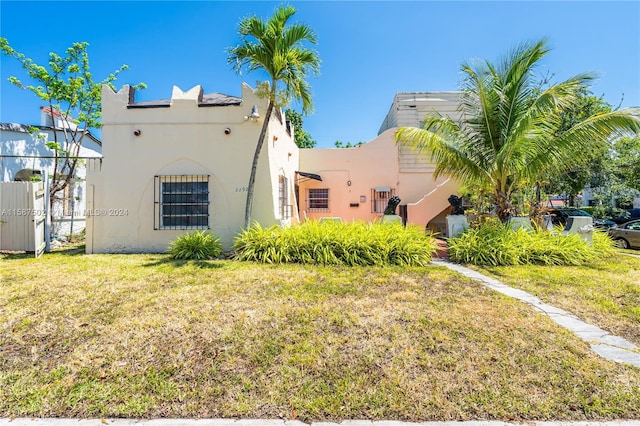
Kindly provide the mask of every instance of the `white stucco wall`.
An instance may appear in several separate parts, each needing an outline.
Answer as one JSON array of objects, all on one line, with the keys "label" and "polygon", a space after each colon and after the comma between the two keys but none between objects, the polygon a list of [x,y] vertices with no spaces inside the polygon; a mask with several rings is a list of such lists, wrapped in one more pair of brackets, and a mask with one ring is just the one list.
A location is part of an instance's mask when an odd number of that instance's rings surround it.
[{"label": "white stucco wall", "polygon": [[[117,93],[105,86],[103,90],[102,132],[104,157],[101,170],[87,174],[89,207],[96,214],[87,220],[87,252],[165,252],[171,239],[190,231],[154,229],[154,221],[158,220],[154,205],[154,175],[209,175],[209,230],[221,239],[226,250],[230,249],[234,238],[244,225],[244,213],[251,163],[267,106],[266,100],[259,99],[248,85],[243,84],[241,105],[199,106],[198,101],[202,93],[201,87],[197,86],[186,92],[174,87],[169,107],[139,108],[128,108],[131,90],[127,85]],[[252,218],[264,225],[280,224],[278,201],[278,173],[284,173],[288,178],[292,189],[297,161],[297,149],[285,126],[273,116],[261,154],[257,173]],[[253,105],[257,105],[261,118],[257,121],[247,119]]]}]

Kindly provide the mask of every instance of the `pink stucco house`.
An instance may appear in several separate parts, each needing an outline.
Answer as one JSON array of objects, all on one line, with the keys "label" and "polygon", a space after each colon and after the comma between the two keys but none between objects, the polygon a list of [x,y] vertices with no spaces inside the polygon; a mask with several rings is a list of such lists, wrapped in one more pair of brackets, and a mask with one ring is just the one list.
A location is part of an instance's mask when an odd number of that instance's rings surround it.
[{"label": "pink stucco house", "polygon": [[434,166],[421,155],[396,145],[395,134],[398,127],[409,126],[419,126],[426,115],[435,112],[460,120],[458,109],[459,92],[405,92],[396,94],[390,109],[381,126],[379,136],[366,144],[352,148],[330,149],[300,149],[300,170],[313,174],[316,179],[299,175],[297,191],[300,218],[318,219],[324,217],[339,217],[344,221],[361,220],[372,221],[380,218],[391,196],[397,195],[402,199],[397,212],[407,223],[425,226],[430,223],[433,230],[441,232],[444,227],[446,214],[449,208],[448,197],[458,191],[459,183],[447,177],[433,178]]}]

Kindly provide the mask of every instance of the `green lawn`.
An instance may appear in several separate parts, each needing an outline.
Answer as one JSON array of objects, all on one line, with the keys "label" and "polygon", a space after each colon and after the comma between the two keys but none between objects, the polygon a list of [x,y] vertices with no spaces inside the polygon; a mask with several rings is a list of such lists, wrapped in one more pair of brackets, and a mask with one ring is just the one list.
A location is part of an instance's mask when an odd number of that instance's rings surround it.
[{"label": "green lawn", "polygon": [[587,322],[597,325],[613,334],[621,336],[640,346],[640,257],[618,255],[613,258],[600,261],[588,266],[574,267],[526,266],[496,267],[476,267],[476,269],[493,276],[511,286],[519,288],[536,295],[545,302],[564,309],[576,315]]},{"label": "green lawn", "polygon": [[[394,419],[414,421],[433,420],[496,419],[508,420],[640,418],[640,369],[607,362],[590,351],[588,345],[532,309],[441,268],[275,266],[229,261],[194,262],[172,261],[165,255],[72,255],[57,252],[38,259],[0,255],[0,416],[68,416],[297,418],[301,420]],[[567,269],[601,274],[607,267]]]}]

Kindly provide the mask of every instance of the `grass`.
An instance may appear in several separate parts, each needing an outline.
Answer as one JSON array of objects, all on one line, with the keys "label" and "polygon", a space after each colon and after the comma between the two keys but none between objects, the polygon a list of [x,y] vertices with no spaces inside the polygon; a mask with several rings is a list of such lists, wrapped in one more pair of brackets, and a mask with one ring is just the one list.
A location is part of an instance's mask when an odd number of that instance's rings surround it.
[{"label": "grass", "polygon": [[522,266],[476,268],[497,278],[509,285],[519,288],[536,295],[546,302],[566,310],[591,323],[612,333],[623,337],[640,346],[640,258],[618,254],[614,259],[601,260],[582,267]]},{"label": "grass", "polygon": [[179,261],[164,255],[70,255],[63,252],[36,258],[0,255],[0,417],[24,416],[69,417],[187,417],[296,418],[300,420],[391,419],[411,421],[485,419],[518,420],[640,418],[640,369],[609,363],[591,352],[586,344],[530,308],[442,268],[320,266],[316,265],[268,265],[230,261]]}]

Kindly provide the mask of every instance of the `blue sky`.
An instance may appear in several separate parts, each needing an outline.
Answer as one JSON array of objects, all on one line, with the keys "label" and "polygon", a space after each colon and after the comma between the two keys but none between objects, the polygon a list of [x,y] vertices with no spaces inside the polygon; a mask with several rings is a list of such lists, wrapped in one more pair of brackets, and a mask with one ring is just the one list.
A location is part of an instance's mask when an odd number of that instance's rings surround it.
[{"label": "blue sky", "polygon": [[[622,101],[622,107],[640,106],[640,1],[494,1],[423,1],[401,2],[373,1],[290,1],[299,10],[293,20],[311,25],[317,33],[319,42],[315,47],[322,60],[321,75],[310,80],[314,94],[315,113],[304,118],[304,128],[317,140],[320,147],[332,147],[336,140],[347,142],[369,141],[375,137],[396,92],[457,90],[460,78],[460,63],[473,58],[495,60],[520,42],[548,37],[553,48],[538,70],[541,75],[552,74],[557,81],[585,71],[596,71],[601,78],[591,87],[593,92],[616,106]],[[0,1],[0,33],[16,49],[39,63],[46,63],[50,51],[62,53],[73,41],[87,41],[94,78],[101,79],[124,63],[132,69],[121,74],[115,85],[146,83],[149,88],[138,93],[137,100],[168,99],[174,84],[186,90],[200,83],[206,93],[218,92],[239,96],[242,80],[253,85],[266,77],[258,72],[237,77],[226,63],[226,49],[238,43],[237,24],[242,17],[255,14],[266,19],[280,2],[156,1],[83,1],[63,2]],[[25,80],[23,72],[15,60],[2,56],[0,60],[0,122],[38,123],[40,102],[34,95],[8,84],[7,78],[14,75]]]}]

